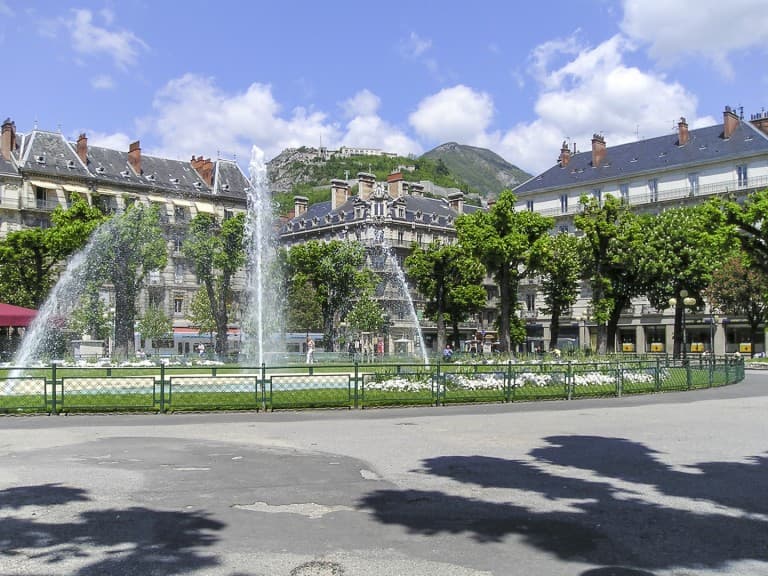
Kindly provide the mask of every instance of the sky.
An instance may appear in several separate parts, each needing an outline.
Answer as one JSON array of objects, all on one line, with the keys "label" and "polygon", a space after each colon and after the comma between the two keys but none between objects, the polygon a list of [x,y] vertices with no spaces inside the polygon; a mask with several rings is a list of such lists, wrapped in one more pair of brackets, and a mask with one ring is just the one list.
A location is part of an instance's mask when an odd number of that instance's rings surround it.
[{"label": "sky", "polygon": [[488,148],[534,175],[554,165],[563,141],[583,152],[591,148],[592,134],[603,134],[608,146],[674,132],[681,116],[694,128],[721,122],[723,107],[742,108],[746,118],[768,106],[768,24],[766,0],[545,0],[539,3],[480,0],[460,3],[441,0],[370,2],[335,0],[329,2],[224,0],[0,0],[0,50],[3,54],[0,116],[14,120],[20,133],[37,128],[60,132],[74,141],[84,131],[91,144],[126,150],[130,142],[140,140],[143,153],[184,160],[196,155],[237,160],[246,168],[255,145],[270,159],[287,147],[345,145],[418,155],[448,141]]}]

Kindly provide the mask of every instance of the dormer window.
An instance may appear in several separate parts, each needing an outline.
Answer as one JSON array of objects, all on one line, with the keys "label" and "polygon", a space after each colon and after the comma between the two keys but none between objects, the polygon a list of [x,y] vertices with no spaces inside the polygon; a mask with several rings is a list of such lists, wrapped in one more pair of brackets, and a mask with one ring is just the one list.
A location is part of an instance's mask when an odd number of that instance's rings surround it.
[{"label": "dormer window", "polygon": [[221,188],[225,191],[229,191],[230,190],[230,186],[228,183],[224,183]]},{"label": "dormer window", "polygon": [[418,210],[415,214],[415,216],[417,220],[421,220],[423,215],[421,211],[422,210]]},{"label": "dormer window", "polygon": [[75,167],[75,162],[72,160],[68,160],[67,163],[67,168],[70,169],[74,169]]},{"label": "dormer window", "polygon": [[299,223],[300,224],[300,228],[304,229],[306,225],[306,223],[305,219],[302,218]]},{"label": "dormer window", "polygon": [[120,173],[122,177],[126,178],[130,178],[130,173],[128,170],[124,170]]},{"label": "dormer window", "polygon": [[197,189],[201,189],[202,187],[202,183],[198,181],[197,181],[193,183],[193,186]]},{"label": "dormer window", "polygon": [[172,177],[169,179],[170,183],[174,184],[178,184],[179,182],[179,178]]},{"label": "dormer window", "polygon": [[435,213],[434,212],[431,216],[432,222],[436,222],[438,218],[438,215]]},{"label": "dormer window", "polygon": [[330,214],[326,214],[325,217],[325,221],[326,223],[330,223],[331,221],[331,216]]},{"label": "dormer window", "polygon": [[397,209],[398,218],[404,219],[405,217],[405,207],[401,206]]},{"label": "dormer window", "polygon": [[317,225],[318,223],[319,225],[320,220],[318,216],[315,216],[313,219],[313,224]]},{"label": "dormer window", "polygon": [[43,165],[46,163],[45,160],[45,156],[43,155],[37,155],[35,158],[36,163]]},{"label": "dormer window", "polygon": [[100,166],[96,168],[96,172],[99,174],[103,174],[105,172],[105,168],[102,166]]},{"label": "dormer window", "polygon": [[154,182],[156,179],[155,175],[154,174],[150,174],[146,176],[147,180]]}]

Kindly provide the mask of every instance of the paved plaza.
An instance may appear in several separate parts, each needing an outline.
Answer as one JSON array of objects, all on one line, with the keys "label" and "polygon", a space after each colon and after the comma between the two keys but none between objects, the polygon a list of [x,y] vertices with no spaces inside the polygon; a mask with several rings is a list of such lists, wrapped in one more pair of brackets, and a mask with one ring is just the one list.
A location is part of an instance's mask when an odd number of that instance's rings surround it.
[{"label": "paved plaza", "polygon": [[744,383],[717,389],[609,399],[380,410],[144,415],[21,416],[0,418],[0,571],[1,575],[125,575],[320,576],[407,575],[698,576],[716,574],[768,576],[768,374],[749,371]]}]

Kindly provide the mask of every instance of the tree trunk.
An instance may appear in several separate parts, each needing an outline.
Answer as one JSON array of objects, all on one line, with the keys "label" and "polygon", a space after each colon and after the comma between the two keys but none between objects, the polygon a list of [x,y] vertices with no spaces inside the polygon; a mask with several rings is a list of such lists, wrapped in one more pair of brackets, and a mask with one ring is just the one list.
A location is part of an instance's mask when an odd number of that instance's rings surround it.
[{"label": "tree trunk", "polygon": [[550,335],[549,350],[557,349],[557,341],[559,337],[560,327],[560,312],[559,308],[553,308],[551,317],[550,330]]},{"label": "tree trunk", "polygon": [[499,339],[501,352],[505,353],[509,353],[511,349],[510,330],[510,321],[512,296],[510,284],[511,274],[509,267],[505,265],[501,270],[499,276],[500,304],[499,333]]}]

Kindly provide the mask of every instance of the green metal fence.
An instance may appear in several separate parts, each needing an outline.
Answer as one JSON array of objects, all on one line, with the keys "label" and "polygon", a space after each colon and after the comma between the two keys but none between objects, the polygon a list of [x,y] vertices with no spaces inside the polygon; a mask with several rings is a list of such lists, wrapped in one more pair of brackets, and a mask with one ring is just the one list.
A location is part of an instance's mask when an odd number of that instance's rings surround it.
[{"label": "green metal fence", "polygon": [[489,364],[437,363],[430,366],[403,363],[303,365],[246,367],[234,366],[68,367],[55,364],[45,368],[24,369],[0,368],[0,413],[58,413],[124,411],[168,412],[190,410],[265,410],[319,408],[359,409],[388,406],[437,406],[455,403],[510,402],[606,397],[699,389],[736,383],[744,378],[744,363],[740,358],[728,357],[684,359],[659,357],[583,362],[513,362]]}]

